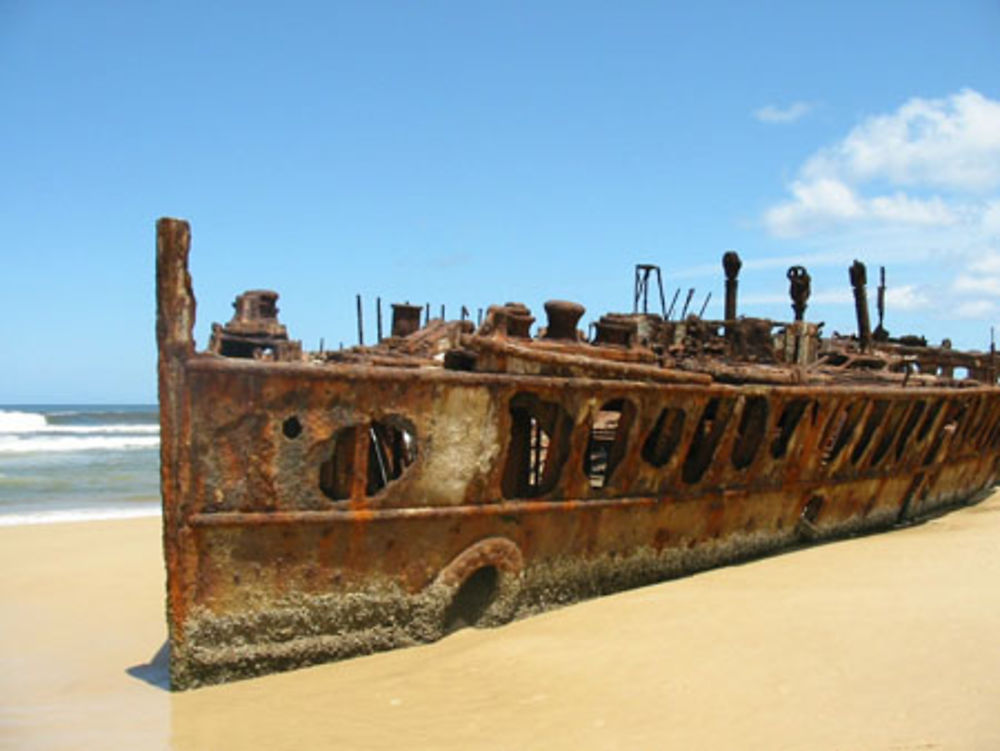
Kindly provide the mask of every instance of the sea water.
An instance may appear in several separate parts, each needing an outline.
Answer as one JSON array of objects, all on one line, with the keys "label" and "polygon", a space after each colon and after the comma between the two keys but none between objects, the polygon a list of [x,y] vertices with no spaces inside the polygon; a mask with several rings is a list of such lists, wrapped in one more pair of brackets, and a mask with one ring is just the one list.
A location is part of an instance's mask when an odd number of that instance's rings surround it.
[{"label": "sea water", "polygon": [[159,484],[158,465],[159,431],[157,407],[153,405],[0,405],[0,525],[151,515],[159,513]]}]

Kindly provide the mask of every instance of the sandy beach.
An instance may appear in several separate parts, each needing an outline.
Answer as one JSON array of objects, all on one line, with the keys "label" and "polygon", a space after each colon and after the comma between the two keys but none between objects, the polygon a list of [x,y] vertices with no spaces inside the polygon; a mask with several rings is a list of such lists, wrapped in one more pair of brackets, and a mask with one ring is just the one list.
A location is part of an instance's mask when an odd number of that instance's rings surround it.
[{"label": "sandy beach", "polygon": [[546,749],[738,748],[748,749],[1000,749],[1000,493],[982,503],[898,532],[834,543],[592,601],[491,630],[463,630],[436,644],[181,694],[165,691],[161,649],[165,639],[162,568],[158,518],[0,528],[0,747],[22,749],[145,748]]}]

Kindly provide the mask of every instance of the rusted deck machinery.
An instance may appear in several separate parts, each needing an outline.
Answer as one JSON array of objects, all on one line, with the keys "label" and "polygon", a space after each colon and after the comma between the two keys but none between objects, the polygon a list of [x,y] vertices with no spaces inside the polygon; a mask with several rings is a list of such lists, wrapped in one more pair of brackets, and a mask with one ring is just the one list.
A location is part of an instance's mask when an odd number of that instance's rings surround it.
[{"label": "rusted deck machinery", "polygon": [[851,268],[858,302],[859,336],[821,340],[818,325],[803,321],[810,279],[800,266],[788,272],[796,321],[785,323],[736,316],[738,257],[727,253],[725,321],[645,313],[649,270],[637,269],[635,313],[603,316],[589,341],[576,329],[584,308],[571,303],[549,302],[547,326],[532,339],[530,311],[518,303],[492,307],[482,322],[432,320],[421,326],[422,307],[394,305],[392,334],[372,347],[306,354],[277,321],[276,293],[259,290],[240,295],[232,322],[214,328],[208,352],[194,352],[195,303],[187,269],[189,226],[178,219],[158,222],[157,277],[163,503],[172,686],[179,689],[433,640],[461,623],[496,624],[533,612],[822,538],[880,529],[968,499],[993,485],[1000,469],[1000,398],[992,356],[930,347],[913,337],[892,340],[881,326],[870,332],[863,265]]}]

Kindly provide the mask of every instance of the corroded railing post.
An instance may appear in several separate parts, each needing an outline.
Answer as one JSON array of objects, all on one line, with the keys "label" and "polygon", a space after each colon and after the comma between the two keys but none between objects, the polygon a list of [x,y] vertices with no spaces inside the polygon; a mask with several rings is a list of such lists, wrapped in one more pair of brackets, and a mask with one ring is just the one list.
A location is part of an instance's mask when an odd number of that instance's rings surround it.
[{"label": "corroded railing post", "polygon": [[[156,271],[158,370],[158,386],[160,425],[161,491],[163,507],[163,541],[167,572],[167,612],[171,643],[175,652],[184,635],[179,632],[185,616],[185,584],[189,573],[184,568],[187,529],[184,514],[190,467],[186,454],[190,449],[190,404],[186,381],[186,362],[194,353],[193,327],[195,318],[195,300],[188,271],[188,257],[190,245],[190,229],[188,223],[177,219],[164,218],[157,221]],[[171,680],[175,686],[179,683],[175,674],[176,655],[172,653]]]}]

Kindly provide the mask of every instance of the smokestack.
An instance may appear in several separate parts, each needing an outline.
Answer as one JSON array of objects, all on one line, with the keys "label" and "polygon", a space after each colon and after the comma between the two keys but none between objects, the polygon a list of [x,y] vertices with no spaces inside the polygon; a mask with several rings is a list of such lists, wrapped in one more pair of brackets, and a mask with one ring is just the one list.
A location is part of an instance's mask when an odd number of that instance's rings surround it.
[{"label": "smokestack", "polygon": [[737,319],[737,302],[738,276],[742,263],[738,255],[735,251],[727,251],[724,255],[722,261],[726,278],[725,293],[725,305],[724,318],[728,321]]},{"label": "smokestack", "polygon": [[858,334],[861,350],[868,350],[871,342],[871,333],[866,286],[867,282],[866,269],[865,265],[856,259],[849,271],[850,280],[853,288],[858,326]]}]

